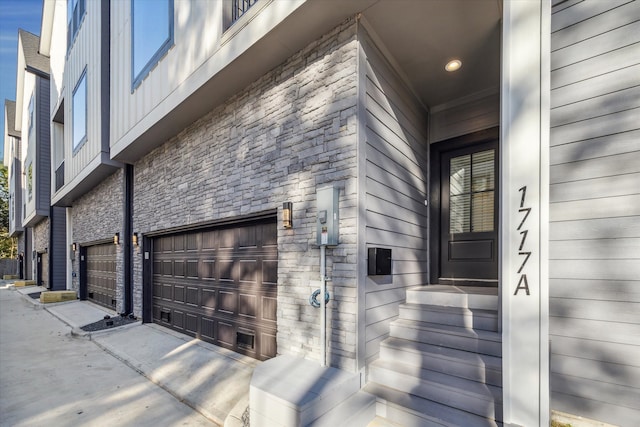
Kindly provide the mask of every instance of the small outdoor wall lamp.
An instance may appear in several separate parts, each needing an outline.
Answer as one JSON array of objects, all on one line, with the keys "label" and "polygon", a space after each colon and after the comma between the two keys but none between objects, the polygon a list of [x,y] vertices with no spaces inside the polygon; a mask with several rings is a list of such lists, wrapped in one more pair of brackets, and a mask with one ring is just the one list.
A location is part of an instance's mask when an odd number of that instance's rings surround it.
[{"label": "small outdoor wall lamp", "polygon": [[136,232],[135,231],[132,235],[132,242],[134,246],[138,246],[138,233]]},{"label": "small outdoor wall lamp", "polygon": [[77,251],[77,243],[73,242],[75,243],[72,243],[72,251],[75,252]]},{"label": "small outdoor wall lamp", "polygon": [[283,205],[283,228],[288,229],[292,228],[292,202],[284,202]]},{"label": "small outdoor wall lamp", "polygon": [[119,233],[117,233],[119,232],[115,233],[113,238],[113,242],[115,245],[119,245]]}]

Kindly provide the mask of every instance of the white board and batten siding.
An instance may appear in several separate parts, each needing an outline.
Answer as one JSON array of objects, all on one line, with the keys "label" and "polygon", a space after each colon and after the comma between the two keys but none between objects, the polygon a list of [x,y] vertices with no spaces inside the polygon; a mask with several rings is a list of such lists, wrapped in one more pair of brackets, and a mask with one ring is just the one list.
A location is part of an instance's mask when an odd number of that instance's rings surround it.
[{"label": "white board and batten siding", "polygon": [[551,409],[622,426],[636,425],[640,417],[640,2],[626,0],[553,1],[551,42],[550,255]]},{"label": "white board and batten siding", "polygon": [[390,322],[397,318],[400,304],[405,301],[407,287],[428,284],[428,207],[424,205],[427,198],[428,180],[427,113],[378,49],[367,32],[361,27],[359,37],[362,50],[360,67],[362,88],[361,101],[365,106],[361,109],[364,137],[359,140],[364,146],[364,172],[365,240],[366,248],[380,247],[392,249],[392,274],[388,276],[367,276],[365,288],[365,357],[366,363],[378,357],[380,342],[388,336]]},{"label": "white board and batten siding", "polygon": [[[64,139],[65,184],[69,183],[85,169],[94,159],[105,151],[108,153],[108,143],[103,136],[103,119],[104,107],[107,100],[103,93],[108,96],[108,92],[104,93],[103,82],[108,76],[108,53],[102,47],[104,32],[108,33],[108,29],[103,27],[102,20],[109,17],[105,16],[103,2],[86,1],[86,11],[69,52],[65,67],[62,92],[64,97],[65,134]],[[87,123],[86,127],[87,141],[74,154],[73,143],[73,93],[82,75],[86,69]],[[119,80],[119,76],[114,76],[113,81]]]}]

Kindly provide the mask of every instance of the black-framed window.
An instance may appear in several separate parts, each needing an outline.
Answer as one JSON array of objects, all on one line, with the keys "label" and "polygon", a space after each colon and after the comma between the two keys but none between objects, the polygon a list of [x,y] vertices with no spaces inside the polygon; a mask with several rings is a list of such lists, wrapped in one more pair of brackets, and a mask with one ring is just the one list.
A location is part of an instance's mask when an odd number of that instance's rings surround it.
[{"label": "black-framed window", "polygon": [[67,19],[68,23],[67,32],[67,47],[70,48],[74,40],[80,26],[83,18],[86,11],[86,0],[67,0]]},{"label": "black-framed window", "polygon": [[223,7],[223,26],[225,31],[228,29],[253,6],[259,1],[257,0],[225,0]]},{"label": "black-framed window", "polygon": [[131,0],[131,56],[132,90],[136,88],[173,44],[174,32],[174,0]]},{"label": "black-framed window", "polygon": [[74,153],[79,149],[82,144],[87,140],[87,95],[86,68],[82,74],[73,92],[72,105],[72,145]]},{"label": "black-framed window", "polygon": [[32,95],[29,102],[28,111],[29,116],[28,119],[28,126],[29,133],[30,135],[33,131],[33,126],[35,121],[34,112],[35,114],[34,107],[34,96]]}]

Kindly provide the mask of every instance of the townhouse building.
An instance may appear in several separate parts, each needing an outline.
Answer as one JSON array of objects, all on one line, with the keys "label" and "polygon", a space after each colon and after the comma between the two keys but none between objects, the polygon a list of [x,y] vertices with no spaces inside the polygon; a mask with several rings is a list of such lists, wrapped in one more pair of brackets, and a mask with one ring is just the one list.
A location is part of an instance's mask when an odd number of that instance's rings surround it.
[{"label": "townhouse building", "polygon": [[[66,257],[66,286],[91,301],[264,361],[253,380],[251,403],[251,425],[323,424],[345,410],[352,425],[365,424],[378,415],[405,426],[444,422],[456,425],[547,425],[550,410],[618,425],[632,425],[639,418],[640,350],[640,233],[639,162],[640,3],[631,0],[526,2],[489,0],[400,2],[368,0],[329,3],[320,0],[124,1],[44,0],[40,53],[50,61],[51,206],[59,209]],[[277,381],[263,381],[258,377],[276,371],[284,360],[294,375],[296,361],[313,360],[355,379],[333,393],[335,401],[309,398],[328,384],[323,376],[305,384],[307,401],[292,392],[303,381],[280,373]]]},{"label": "townhouse building", "polygon": [[60,221],[57,210],[50,205],[50,180],[49,85],[49,58],[39,52],[39,37],[24,30],[19,30],[18,35],[16,86],[16,102],[6,104],[7,129],[13,128],[4,142],[5,160],[9,173],[10,235],[18,238],[19,275],[49,289],[64,289],[64,284],[61,280],[65,274],[64,258],[65,254],[65,240],[53,240],[51,234],[55,232]]},{"label": "townhouse building", "polygon": [[[27,278],[25,275],[25,262],[29,262],[31,258],[25,256],[26,237],[22,223],[22,181],[21,132],[16,130],[15,125],[16,102],[11,100],[5,100],[4,107],[4,121],[5,125],[3,142],[4,146],[3,157],[3,164],[7,168],[8,211],[9,218],[8,233],[9,237],[16,238],[17,242],[18,262],[18,271],[14,272],[22,279]],[[30,262],[26,268],[30,279],[31,267]]]}]

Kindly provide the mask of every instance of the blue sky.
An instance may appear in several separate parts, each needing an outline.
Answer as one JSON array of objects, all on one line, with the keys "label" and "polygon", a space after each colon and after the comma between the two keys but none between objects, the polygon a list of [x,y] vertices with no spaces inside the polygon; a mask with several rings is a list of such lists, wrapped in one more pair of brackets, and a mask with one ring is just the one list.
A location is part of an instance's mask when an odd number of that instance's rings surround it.
[{"label": "blue sky", "polygon": [[[4,135],[4,99],[15,100],[16,83],[17,39],[18,28],[22,28],[35,34],[39,35],[40,31],[42,8],[43,0],[0,0],[0,103],[1,107],[0,120],[0,129],[1,135]],[[4,141],[0,142],[0,152],[2,152]]]}]

